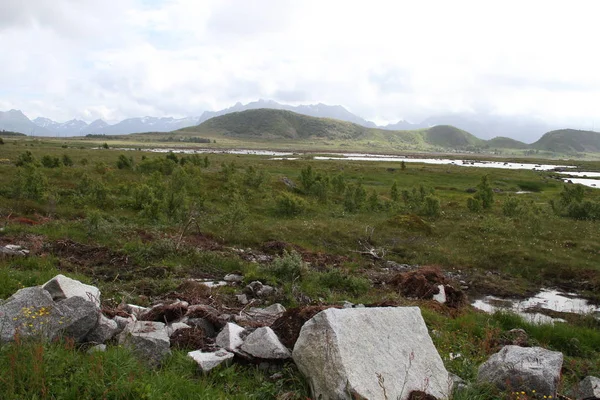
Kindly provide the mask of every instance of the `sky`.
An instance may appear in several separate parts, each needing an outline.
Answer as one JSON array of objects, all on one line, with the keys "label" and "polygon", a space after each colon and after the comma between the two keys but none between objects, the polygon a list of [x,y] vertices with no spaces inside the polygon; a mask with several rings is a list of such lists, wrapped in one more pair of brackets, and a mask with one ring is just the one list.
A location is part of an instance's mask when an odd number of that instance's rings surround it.
[{"label": "sky", "polygon": [[380,123],[395,122],[401,119],[417,122],[432,115],[460,112],[537,117],[553,123],[572,123],[579,126],[600,125],[600,52],[597,45],[597,19],[600,14],[600,1],[426,0],[422,1],[280,0],[0,0],[0,110],[20,109],[30,118],[44,116],[60,122],[75,118],[89,122],[98,118],[111,122],[135,116],[199,116],[204,110],[216,110],[262,98],[295,105],[319,103],[340,104],[361,117]]}]

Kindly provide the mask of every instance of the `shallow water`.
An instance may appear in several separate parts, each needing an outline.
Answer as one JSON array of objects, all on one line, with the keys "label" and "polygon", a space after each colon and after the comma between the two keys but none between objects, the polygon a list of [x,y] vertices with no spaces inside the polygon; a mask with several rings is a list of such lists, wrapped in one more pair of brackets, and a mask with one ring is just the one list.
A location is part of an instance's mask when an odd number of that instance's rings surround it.
[{"label": "shallow water", "polygon": [[529,322],[538,323],[546,323],[561,322],[565,320],[554,318],[534,311],[541,309],[567,313],[582,314],[591,314],[600,319],[600,307],[591,304],[586,300],[578,297],[572,293],[567,293],[556,290],[546,289],[542,289],[539,293],[532,297],[524,300],[510,299],[504,299],[493,296],[487,296],[472,303],[472,306],[483,311],[491,313],[498,311],[510,311],[520,315]]}]

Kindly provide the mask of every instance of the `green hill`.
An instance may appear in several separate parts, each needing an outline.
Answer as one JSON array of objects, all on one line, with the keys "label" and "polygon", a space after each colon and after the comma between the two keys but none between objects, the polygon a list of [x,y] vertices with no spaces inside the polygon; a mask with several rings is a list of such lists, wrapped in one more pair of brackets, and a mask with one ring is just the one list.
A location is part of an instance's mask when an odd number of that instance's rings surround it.
[{"label": "green hill", "polygon": [[197,126],[181,129],[180,132],[195,132],[201,134],[215,134],[247,138],[302,140],[309,139],[324,139],[331,140],[384,142],[392,145],[407,146],[414,148],[461,148],[483,146],[485,142],[466,132],[451,126],[437,126],[430,128],[411,131],[395,131],[373,128],[368,128],[348,122],[325,118],[311,117],[284,110],[266,109],[256,109],[227,114],[210,119]]},{"label": "green hill", "polygon": [[7,137],[22,136],[26,136],[25,134],[16,132],[8,131],[4,130],[0,130],[0,137]]},{"label": "green hill", "polygon": [[511,138],[505,137],[496,137],[486,142],[490,148],[518,149],[525,149],[529,147],[529,145],[520,141]]},{"label": "green hill", "polygon": [[421,131],[425,141],[429,144],[434,146],[450,148],[465,148],[471,146],[477,147],[482,146],[485,142],[482,140],[467,132],[452,126],[446,125],[438,125]]},{"label": "green hill", "polygon": [[549,132],[545,134],[536,142],[530,146],[535,149],[544,150],[562,153],[585,152],[600,152],[600,133],[592,131],[588,131],[569,129],[562,129]]}]

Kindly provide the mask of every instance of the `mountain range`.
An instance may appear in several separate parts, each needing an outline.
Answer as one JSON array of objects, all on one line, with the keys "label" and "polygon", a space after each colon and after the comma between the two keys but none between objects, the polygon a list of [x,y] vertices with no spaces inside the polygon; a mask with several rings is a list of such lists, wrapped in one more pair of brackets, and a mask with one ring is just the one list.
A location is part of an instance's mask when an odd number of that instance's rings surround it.
[{"label": "mountain range", "polygon": [[430,117],[419,123],[413,123],[403,120],[383,126],[379,126],[352,113],[340,105],[315,104],[294,106],[261,99],[247,104],[237,103],[233,106],[219,111],[205,111],[198,117],[174,118],[142,117],[126,119],[115,124],[109,124],[102,120],[97,120],[89,124],[76,119],[61,123],[53,121],[47,118],[39,117],[31,121],[19,109],[0,113],[0,130],[9,130],[37,136],[77,136],[91,134],[101,134],[114,135],[147,132],[167,132],[203,123],[211,118],[245,110],[266,109],[286,110],[309,116],[323,118],[331,118],[349,122],[368,128],[379,128],[389,130],[410,130],[423,129],[438,125],[451,125],[485,139],[490,139],[498,136],[516,139],[526,142],[533,142],[550,130],[559,128],[532,117],[512,117],[482,114],[457,113]]}]

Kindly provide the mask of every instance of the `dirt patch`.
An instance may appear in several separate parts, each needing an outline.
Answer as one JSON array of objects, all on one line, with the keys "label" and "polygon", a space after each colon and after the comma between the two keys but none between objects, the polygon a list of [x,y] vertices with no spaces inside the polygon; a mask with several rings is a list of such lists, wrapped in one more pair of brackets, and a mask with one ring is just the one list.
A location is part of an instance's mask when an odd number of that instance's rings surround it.
[{"label": "dirt patch", "polygon": [[460,308],[468,304],[468,300],[466,295],[464,292],[449,285],[444,285],[444,288],[446,296],[446,303],[445,303],[448,307],[455,308]]},{"label": "dirt patch", "polygon": [[435,295],[439,293],[439,285],[442,285],[446,283],[446,279],[440,269],[435,267],[422,267],[422,268],[412,271],[401,273],[392,278],[389,283],[393,286],[398,288],[401,294],[406,297],[421,299],[430,299]]},{"label": "dirt patch", "polygon": [[[78,243],[69,239],[51,242],[45,245],[43,249],[48,252],[60,258],[60,267],[68,271],[84,269],[85,273],[99,279],[108,280],[118,279],[125,280],[139,279],[143,277],[150,277],[155,278],[160,276],[160,272],[150,268],[141,269],[125,254],[113,251],[106,247]],[[81,268],[73,268],[74,265]]]},{"label": "dirt patch", "polygon": [[[214,251],[218,251],[223,249],[223,245],[216,239],[212,235],[203,233],[184,236],[183,240],[186,244],[205,250]],[[178,236],[176,239],[179,240]]]},{"label": "dirt patch", "polygon": [[167,295],[167,297],[172,298],[177,298],[186,301],[190,304],[206,304],[211,296],[212,292],[211,288],[199,282],[192,280],[186,280],[181,284],[177,287],[176,291]]},{"label": "dirt patch", "polygon": [[295,308],[287,310],[283,315],[273,322],[271,327],[285,346],[291,349],[293,348],[298,338],[301,329],[305,322],[321,311],[330,308],[341,308],[338,306],[310,306],[302,308]]},{"label": "dirt patch", "polygon": [[187,305],[180,302],[176,303],[167,305],[162,305],[154,307],[152,309],[140,316],[139,320],[149,321],[164,322],[169,323],[181,319],[186,313],[188,309]]},{"label": "dirt patch", "polygon": [[297,246],[293,245],[293,244],[281,241],[270,241],[264,242],[261,246],[261,250],[265,253],[271,255],[276,255],[280,256],[284,254],[284,250],[289,252],[293,250],[300,251],[301,249]]},{"label": "dirt patch", "polygon": [[422,391],[412,391],[409,395],[408,400],[438,400],[435,396],[428,394]]},{"label": "dirt patch", "polygon": [[0,245],[4,246],[5,245],[12,244],[21,246],[25,249],[29,250],[31,254],[37,254],[41,252],[44,246],[45,241],[46,237],[42,235],[28,234],[22,234],[17,236],[0,237]]},{"label": "dirt patch", "polygon": [[172,334],[170,338],[171,348],[188,351],[202,350],[206,350],[210,349],[213,342],[210,338],[205,337],[204,331],[201,328],[193,327],[191,328],[187,328],[179,329]]}]

